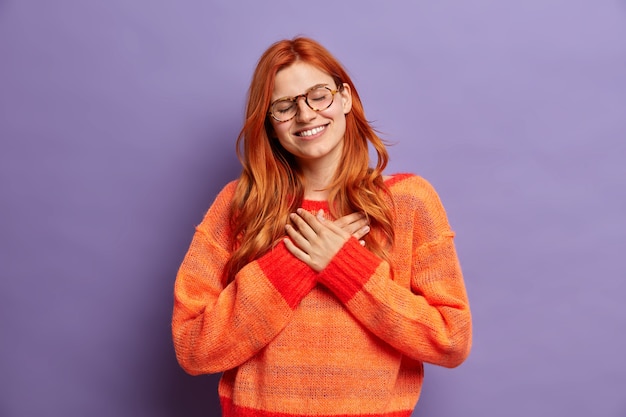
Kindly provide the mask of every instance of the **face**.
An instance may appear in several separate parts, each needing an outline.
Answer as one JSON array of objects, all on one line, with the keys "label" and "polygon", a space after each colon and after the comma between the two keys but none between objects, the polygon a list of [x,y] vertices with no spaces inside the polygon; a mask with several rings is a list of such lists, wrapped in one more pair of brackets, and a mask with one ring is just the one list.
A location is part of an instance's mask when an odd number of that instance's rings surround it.
[{"label": "face", "polygon": [[[285,122],[278,122],[269,115],[276,136],[270,140],[278,140],[283,147],[294,156],[301,165],[314,165],[334,171],[341,158],[346,127],[346,115],[351,109],[351,91],[348,85],[344,83],[342,91],[336,93],[332,105],[323,111],[315,111],[306,104],[304,97],[297,99],[297,113],[292,119]],[[304,93],[312,87],[318,85],[326,85],[333,90],[338,89],[331,76],[318,68],[304,62],[297,62],[276,73],[274,89],[271,100],[273,102],[284,97],[293,97]]]}]

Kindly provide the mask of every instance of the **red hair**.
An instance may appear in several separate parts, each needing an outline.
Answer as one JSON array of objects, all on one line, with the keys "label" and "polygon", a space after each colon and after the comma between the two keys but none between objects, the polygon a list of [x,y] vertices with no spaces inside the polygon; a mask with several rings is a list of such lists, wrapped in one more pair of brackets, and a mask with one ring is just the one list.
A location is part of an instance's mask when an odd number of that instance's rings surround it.
[{"label": "red hair", "polygon": [[[294,158],[275,140],[270,139],[273,129],[269,120],[268,112],[277,72],[299,61],[312,65],[329,74],[339,88],[345,83],[349,85],[352,93],[352,109],[346,116],[346,129],[344,139],[342,164],[338,168],[329,187],[329,205],[331,213],[335,218],[354,212],[365,212],[369,219],[371,230],[364,239],[368,248],[386,260],[388,249],[393,242],[392,213],[382,174],[388,162],[388,154],[382,141],[366,119],[361,101],[354,85],[343,66],[320,44],[308,38],[299,37],[291,40],[282,40],[270,46],[261,57],[254,72],[248,94],[245,122],[237,140],[237,154],[243,168],[232,202],[231,223],[236,239],[232,255],[226,267],[224,281],[231,281],[238,270],[267,251],[285,235],[284,228],[290,214],[301,204],[304,192],[300,170]],[[370,168],[369,145],[373,147],[377,155],[376,165]]]}]

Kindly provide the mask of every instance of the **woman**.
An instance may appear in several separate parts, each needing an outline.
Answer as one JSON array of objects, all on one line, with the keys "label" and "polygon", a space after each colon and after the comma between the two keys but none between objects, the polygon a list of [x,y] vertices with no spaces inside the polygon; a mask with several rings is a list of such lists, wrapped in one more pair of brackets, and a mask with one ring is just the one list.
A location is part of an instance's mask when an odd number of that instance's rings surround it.
[{"label": "woman", "polygon": [[[383,143],[368,124],[357,91],[345,70],[327,50],[309,38],[296,38],[275,43],[261,57],[250,85],[245,122],[236,145],[243,168],[240,178],[223,188],[199,225],[176,278],[173,320],[173,337],[178,362],[191,375],[223,372],[218,388],[224,416],[410,416],[420,395],[424,362],[455,368],[467,358],[471,343],[471,320],[465,288],[446,214],[435,191],[422,177],[406,174],[383,177],[388,156]],[[369,145],[378,153],[376,167],[369,167]]]}]

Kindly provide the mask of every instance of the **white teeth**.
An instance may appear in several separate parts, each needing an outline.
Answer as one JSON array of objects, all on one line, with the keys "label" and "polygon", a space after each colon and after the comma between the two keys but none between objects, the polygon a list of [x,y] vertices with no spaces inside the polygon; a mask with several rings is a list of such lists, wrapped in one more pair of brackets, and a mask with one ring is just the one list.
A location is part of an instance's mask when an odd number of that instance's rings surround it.
[{"label": "white teeth", "polygon": [[324,130],[325,126],[321,126],[310,130],[300,132],[299,135],[304,137],[311,136],[320,132],[323,130]]}]

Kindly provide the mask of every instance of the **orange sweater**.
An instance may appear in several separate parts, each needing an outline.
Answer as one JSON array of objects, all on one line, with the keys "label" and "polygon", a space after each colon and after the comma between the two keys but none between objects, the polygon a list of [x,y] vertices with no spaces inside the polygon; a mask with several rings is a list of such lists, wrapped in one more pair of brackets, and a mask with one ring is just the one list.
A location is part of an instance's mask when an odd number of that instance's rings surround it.
[{"label": "orange sweater", "polygon": [[[434,189],[421,177],[402,173],[387,180],[395,206],[394,223],[397,237],[388,264],[351,238],[321,273],[317,273],[289,253],[283,243],[240,270],[233,281],[224,288],[220,282],[221,272],[228,258],[233,237],[229,227],[229,209],[236,182],[231,182],[222,190],[198,227],[176,278],[172,328],[175,351],[180,364],[190,375],[224,372],[218,386],[224,417],[361,416],[409,417],[420,395],[424,362],[450,367],[460,365],[469,353],[471,342],[471,318],[465,288],[446,214]],[[304,200],[302,207],[313,212],[323,207],[328,214],[327,203]]]}]

